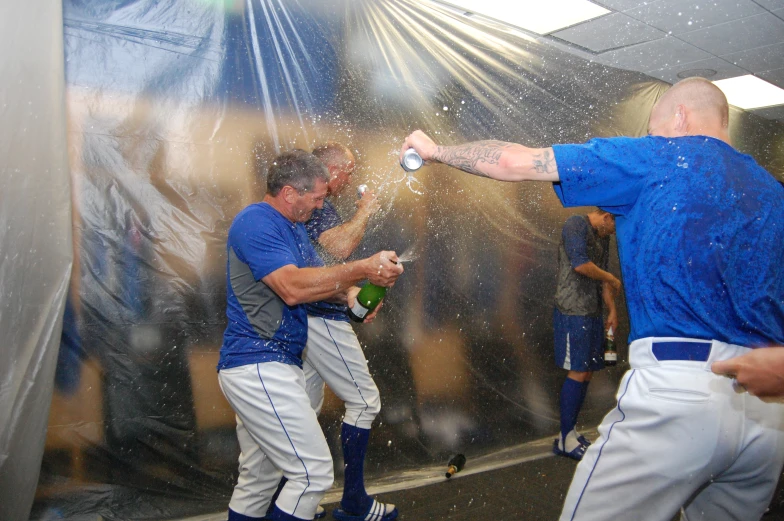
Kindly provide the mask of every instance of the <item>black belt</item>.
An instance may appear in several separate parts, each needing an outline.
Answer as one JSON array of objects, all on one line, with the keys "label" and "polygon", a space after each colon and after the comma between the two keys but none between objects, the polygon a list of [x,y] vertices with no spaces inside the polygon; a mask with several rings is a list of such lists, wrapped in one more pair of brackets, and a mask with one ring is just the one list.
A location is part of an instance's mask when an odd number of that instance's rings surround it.
[{"label": "black belt", "polygon": [[653,341],[652,346],[653,355],[660,361],[668,360],[691,361],[696,361],[707,362],[711,349],[712,342],[696,342],[674,341]]}]

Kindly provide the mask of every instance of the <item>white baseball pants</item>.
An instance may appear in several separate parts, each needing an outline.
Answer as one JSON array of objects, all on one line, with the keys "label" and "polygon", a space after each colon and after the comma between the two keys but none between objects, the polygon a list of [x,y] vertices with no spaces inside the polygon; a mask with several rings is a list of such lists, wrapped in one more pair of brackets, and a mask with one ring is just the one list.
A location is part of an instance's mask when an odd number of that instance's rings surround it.
[{"label": "white baseball pants", "polygon": [[369,372],[368,364],[356,335],[350,323],[308,316],[308,337],[306,349],[303,355],[303,368],[306,380],[306,388],[313,408],[318,415],[323,404],[325,382],[336,395],[345,403],[346,411],[343,422],[359,428],[370,429],[373,421],[380,411],[381,404],[379,392],[375,383]]},{"label": "white baseball pants", "polygon": [[224,394],[236,413],[237,433],[241,451],[239,462],[240,475],[229,505],[234,512],[252,517],[264,517],[282,475],[288,479],[276,502],[277,508],[298,518],[313,519],[319,502],[331,487],[334,480],[331,454],[305,389],[304,371],[295,366],[274,361],[220,370],[219,383]]},{"label": "white baseball pants", "polygon": [[748,352],[746,348],[715,341],[708,343],[710,351],[706,361],[658,360],[653,343],[672,342],[695,342],[691,339],[645,338],[633,342],[629,347],[631,368],[622,379],[617,395],[617,406],[604,419],[599,428],[600,438],[590,446],[577,468],[562,511],[561,521],[636,519],[648,521],[669,521],[683,506],[682,521],[750,521],[760,519],[771,499],[784,463],[784,405],[764,402],[746,393],[735,392],[730,378],[713,374],[710,370],[711,363]]}]

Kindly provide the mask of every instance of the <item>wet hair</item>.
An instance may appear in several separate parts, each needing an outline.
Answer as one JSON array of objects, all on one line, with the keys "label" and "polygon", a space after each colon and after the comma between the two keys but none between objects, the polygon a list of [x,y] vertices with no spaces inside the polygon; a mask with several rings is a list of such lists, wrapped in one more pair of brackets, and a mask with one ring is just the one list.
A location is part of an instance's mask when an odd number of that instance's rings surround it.
[{"label": "wet hair", "polygon": [[273,197],[278,195],[284,186],[291,186],[301,194],[313,189],[316,180],[320,179],[326,183],[330,180],[326,166],[312,154],[300,149],[295,149],[279,155],[274,159],[267,175],[267,193]]},{"label": "wet hair", "polygon": [[328,167],[331,166],[341,166],[353,158],[353,154],[349,148],[337,142],[329,142],[324,144],[320,145],[313,149],[313,154]]}]

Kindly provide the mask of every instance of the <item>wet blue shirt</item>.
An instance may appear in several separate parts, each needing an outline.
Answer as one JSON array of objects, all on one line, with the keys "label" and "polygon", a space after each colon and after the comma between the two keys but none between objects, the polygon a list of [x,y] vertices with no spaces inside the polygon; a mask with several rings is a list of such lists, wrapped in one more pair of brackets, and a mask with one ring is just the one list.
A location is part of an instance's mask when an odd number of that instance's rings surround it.
[{"label": "wet blue shirt", "polygon": [[713,339],[749,347],[784,345],[784,188],[749,156],[740,153],[720,140],[702,136],[672,138],[654,137],[596,139],[582,145],[553,145],[560,181],[553,186],[564,206],[598,206],[616,215],[617,240],[631,326],[630,341],[648,336],[669,336]]},{"label": "wet blue shirt", "polygon": [[323,266],[309,239],[302,223],[293,223],[267,203],[249,205],[236,216],[229,230],[227,245],[227,313],[228,323],[220,353],[218,369],[272,361],[302,366],[301,355],[307,341],[307,312],[304,304],[289,306],[262,281],[265,276],[287,265],[293,265],[299,268]]},{"label": "wet blue shirt", "polygon": [[[322,209],[316,209],[305,226],[311,241],[315,244],[318,244],[318,239],[323,232],[330,229],[343,224],[343,220],[340,216],[335,207],[327,200],[325,200]],[[347,306],[340,304],[324,301],[310,303],[306,305],[308,315],[333,320],[348,321],[347,310]]]}]

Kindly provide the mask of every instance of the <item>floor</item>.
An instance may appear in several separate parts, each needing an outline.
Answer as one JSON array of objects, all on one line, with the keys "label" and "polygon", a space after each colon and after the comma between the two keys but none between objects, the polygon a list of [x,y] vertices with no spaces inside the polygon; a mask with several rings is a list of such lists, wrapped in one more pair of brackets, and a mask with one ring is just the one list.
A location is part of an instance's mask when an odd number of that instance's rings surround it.
[{"label": "floor", "polygon": [[[547,438],[514,447],[468,462],[463,471],[448,480],[443,476],[447,468],[429,468],[399,473],[375,483],[367,490],[380,500],[395,504],[400,512],[399,521],[439,521],[443,520],[466,521],[554,521],[558,519],[563,501],[577,462],[566,458],[553,456],[550,450],[552,440]],[[764,521],[784,521],[784,488],[780,482],[769,513],[764,517]],[[322,504],[328,511],[337,506],[341,491],[337,489],[329,493]],[[222,521],[226,519],[225,514],[190,518],[186,521]],[[596,437],[596,432],[585,432],[591,438]]]}]

